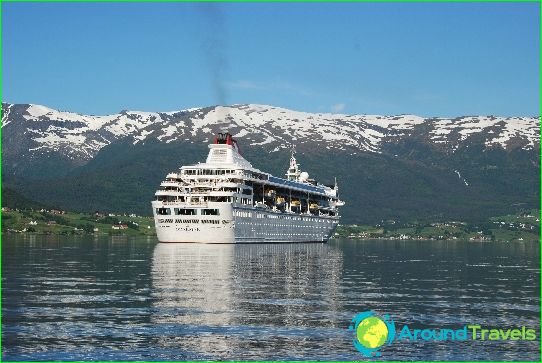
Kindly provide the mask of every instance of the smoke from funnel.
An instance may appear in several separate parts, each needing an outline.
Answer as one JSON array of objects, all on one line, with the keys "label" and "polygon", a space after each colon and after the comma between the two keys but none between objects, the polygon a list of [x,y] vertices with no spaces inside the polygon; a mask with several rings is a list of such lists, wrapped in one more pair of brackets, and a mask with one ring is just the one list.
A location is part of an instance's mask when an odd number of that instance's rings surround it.
[{"label": "smoke from funnel", "polygon": [[226,45],[225,34],[224,16],[222,12],[221,8],[218,4],[210,3],[199,4],[199,9],[203,22],[203,29],[200,34],[202,43],[203,54],[206,63],[209,69],[212,86],[215,98],[215,102],[219,105],[225,105],[227,101],[227,91],[225,87],[225,76],[228,66],[227,58],[225,54]]}]

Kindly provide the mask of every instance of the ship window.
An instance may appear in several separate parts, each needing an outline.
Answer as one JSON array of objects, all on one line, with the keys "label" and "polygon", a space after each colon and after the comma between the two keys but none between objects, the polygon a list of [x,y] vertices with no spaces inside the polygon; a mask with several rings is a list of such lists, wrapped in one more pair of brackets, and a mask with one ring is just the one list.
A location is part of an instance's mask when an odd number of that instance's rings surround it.
[{"label": "ship window", "polygon": [[156,214],[161,215],[171,215],[171,209],[169,208],[156,208]]},{"label": "ship window", "polygon": [[219,215],[219,210],[217,209],[202,209],[202,215]]},{"label": "ship window", "polygon": [[175,214],[178,215],[195,215],[197,214],[195,209],[178,208],[174,208],[175,210]]},{"label": "ship window", "polygon": [[201,223],[206,224],[219,224],[219,220],[201,220]]},{"label": "ship window", "polygon": [[252,190],[250,189],[243,189],[243,194],[248,195],[252,195]]},{"label": "ship window", "polygon": [[231,197],[222,196],[218,196],[217,198],[216,196],[216,200],[210,200],[208,201],[224,202],[231,202]]}]

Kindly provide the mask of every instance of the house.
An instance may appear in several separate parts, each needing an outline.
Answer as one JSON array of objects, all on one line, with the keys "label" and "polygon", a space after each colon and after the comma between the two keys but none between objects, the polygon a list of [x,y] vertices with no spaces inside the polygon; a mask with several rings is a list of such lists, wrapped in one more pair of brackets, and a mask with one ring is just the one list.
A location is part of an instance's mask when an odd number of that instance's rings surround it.
[{"label": "house", "polygon": [[52,214],[65,214],[65,211],[53,209],[51,209],[50,212]]},{"label": "house", "polygon": [[99,212],[100,211],[96,211],[95,213],[95,217],[98,218],[100,218],[105,216],[104,214]]},{"label": "house", "polygon": [[48,220],[47,225],[56,225],[57,224],[56,221],[49,221]]},{"label": "house", "polygon": [[117,225],[113,225],[112,228],[113,229],[117,230],[128,229],[128,226],[125,224],[121,224]]},{"label": "house", "polygon": [[37,221],[30,221],[29,224],[30,225],[34,226],[38,224]]},{"label": "house", "polygon": [[2,212],[9,212],[11,209],[8,207],[2,207]]},{"label": "house", "polygon": [[97,232],[100,230],[96,227],[94,227],[93,230],[93,232]]}]

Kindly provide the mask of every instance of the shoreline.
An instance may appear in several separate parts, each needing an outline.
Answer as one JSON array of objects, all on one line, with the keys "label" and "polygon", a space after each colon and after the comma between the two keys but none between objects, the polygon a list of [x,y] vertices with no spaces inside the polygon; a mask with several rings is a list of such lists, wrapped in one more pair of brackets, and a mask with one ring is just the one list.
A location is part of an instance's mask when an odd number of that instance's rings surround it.
[{"label": "shoreline", "polygon": [[[503,240],[473,240],[461,238],[436,239],[434,238],[404,238],[382,237],[338,237],[332,236],[329,241],[334,240],[338,241],[342,240],[355,241],[397,241],[414,242],[418,241],[427,242],[440,242],[444,241],[449,242],[458,242],[497,243],[537,242],[541,241],[538,239],[525,239]],[[156,238],[156,234],[136,234],[114,233],[79,233],[69,234],[47,233],[12,231],[2,231],[0,235],[14,235],[37,236],[57,236],[98,237],[152,237]]]},{"label": "shoreline", "polygon": [[[402,223],[393,220],[383,221],[376,225],[339,224],[332,238],[339,239],[364,240],[429,241],[446,241],[465,240],[475,242],[485,242],[540,241],[540,210],[532,210],[512,215],[493,217],[484,222],[470,223],[459,221],[451,221]],[[95,212],[96,213],[78,213],[53,209],[49,210],[15,209],[2,207],[2,234],[16,234],[82,236],[156,236],[154,221],[153,217],[141,216],[125,213],[119,214]]]}]

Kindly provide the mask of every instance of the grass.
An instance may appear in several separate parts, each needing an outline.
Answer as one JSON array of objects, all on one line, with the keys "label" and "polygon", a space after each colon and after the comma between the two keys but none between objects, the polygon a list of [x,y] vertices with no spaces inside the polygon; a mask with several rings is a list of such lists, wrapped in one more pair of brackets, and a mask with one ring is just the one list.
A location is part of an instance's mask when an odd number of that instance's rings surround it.
[{"label": "grass", "polygon": [[462,222],[445,222],[425,224],[417,223],[399,224],[394,221],[383,221],[379,226],[359,225],[340,225],[336,232],[336,237],[349,238],[385,238],[428,239],[438,239],[442,240],[453,239],[458,239],[492,241],[540,241],[540,210],[530,210],[513,215],[507,215],[489,218],[487,222],[473,224]]},{"label": "grass", "polygon": [[[90,214],[67,212],[63,214],[53,214],[48,212],[44,212],[28,210],[13,210],[9,211],[2,211],[2,232],[25,232],[43,234],[85,234],[108,235],[155,235],[155,229],[152,217],[129,216],[115,216],[107,217]],[[113,225],[127,224],[129,228],[120,230],[113,229]],[[56,224],[50,224],[47,222],[55,222]],[[32,225],[31,222],[36,222],[36,225]]]}]

